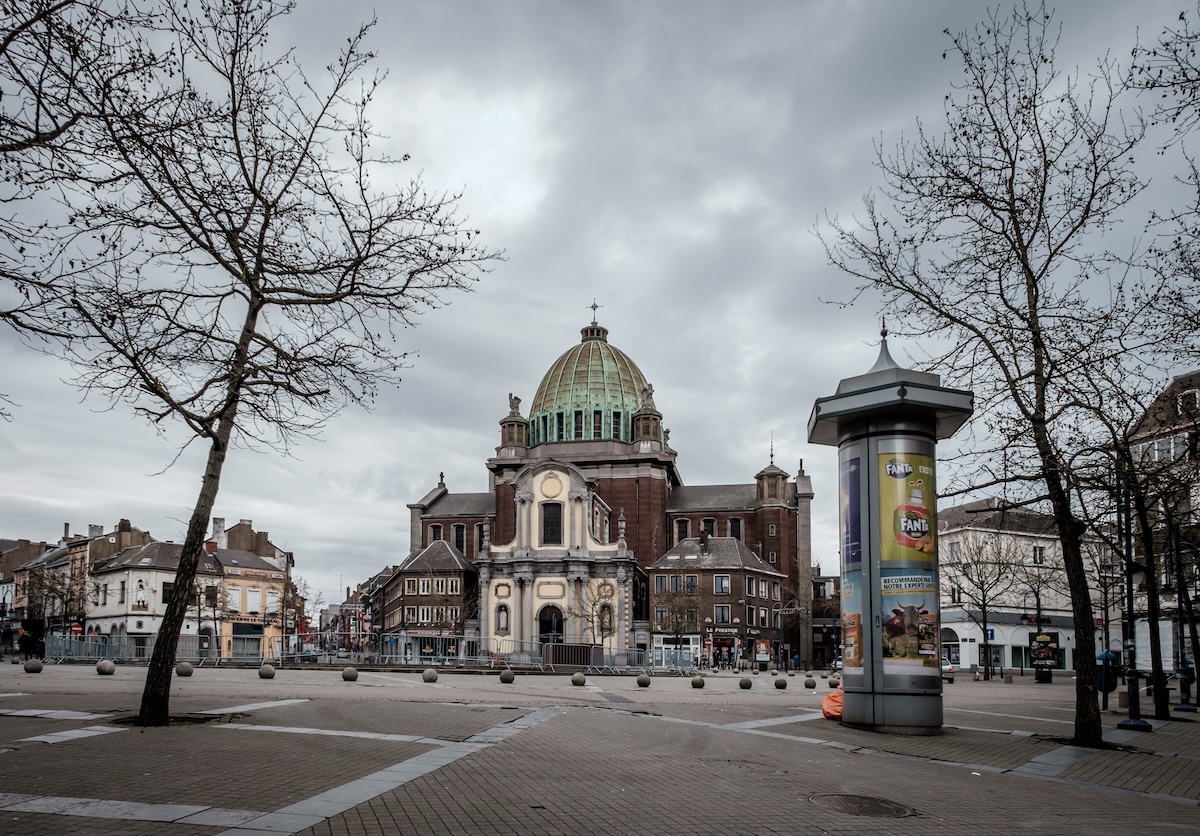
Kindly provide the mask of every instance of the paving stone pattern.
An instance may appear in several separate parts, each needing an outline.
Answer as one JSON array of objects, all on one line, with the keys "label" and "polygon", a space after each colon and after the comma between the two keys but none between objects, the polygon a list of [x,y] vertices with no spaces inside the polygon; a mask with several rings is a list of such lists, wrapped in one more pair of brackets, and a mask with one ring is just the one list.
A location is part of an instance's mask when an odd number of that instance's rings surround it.
[{"label": "paving stone pattern", "polygon": [[[256,670],[206,669],[172,687],[175,713],[209,713],[212,722],[146,730],[114,723],[135,711],[140,697],[139,669],[124,667],[113,677],[98,677],[91,668],[52,666],[36,678],[0,668],[0,752],[8,779],[0,798],[0,834],[262,835],[266,833],[345,834],[667,834],[898,833],[919,828],[923,833],[1114,832],[1194,833],[1200,831],[1200,724],[1178,718],[1144,735],[1116,731],[1117,712],[1103,715],[1112,740],[1127,744],[1127,751],[1081,749],[1061,743],[1072,734],[1073,690],[1068,682],[956,683],[945,688],[946,733],[937,737],[903,737],[850,729],[818,717],[823,691],[767,688],[772,679],[759,676],[752,690],[739,690],[737,675],[711,677],[701,692],[684,679],[656,676],[650,688],[639,689],[633,677],[589,676],[587,689],[571,687],[569,676],[521,676],[509,687],[490,676],[445,673],[431,686],[416,674],[364,671],[359,683],[342,683],[339,670],[280,671],[275,680],[258,680]],[[809,801],[817,793],[841,793],[910,806],[917,820],[884,819],[833,811]]]}]

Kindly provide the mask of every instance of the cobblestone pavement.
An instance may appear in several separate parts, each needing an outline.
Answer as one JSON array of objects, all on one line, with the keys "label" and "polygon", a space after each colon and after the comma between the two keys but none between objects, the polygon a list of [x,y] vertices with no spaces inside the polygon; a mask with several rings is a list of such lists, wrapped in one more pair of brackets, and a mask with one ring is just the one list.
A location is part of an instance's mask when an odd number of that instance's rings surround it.
[{"label": "cobblestone pavement", "polygon": [[[1106,737],[1122,748],[1094,750],[1072,747],[1074,688],[1067,676],[1045,686],[1017,677],[1013,683],[959,681],[944,688],[944,734],[923,739],[854,730],[820,718],[820,706],[830,687],[822,677],[808,690],[800,677],[751,676],[752,689],[741,689],[737,673],[717,673],[696,690],[687,678],[658,676],[644,689],[630,676],[590,676],[584,686],[573,686],[568,675],[523,675],[505,685],[495,675],[443,671],[436,683],[423,683],[419,673],[362,671],[356,683],[343,682],[339,670],[282,670],[266,681],[253,669],[201,669],[173,684],[172,712],[182,720],[168,728],[142,729],[127,723],[139,703],[145,669],[121,666],[114,676],[98,676],[90,666],[49,666],[39,675],[0,665],[0,755],[7,763],[0,801],[0,834],[353,834],[894,833],[918,828],[925,833],[1116,832],[1200,833],[1200,723],[1183,713],[1142,735],[1115,729],[1123,714],[1105,712]],[[916,816],[897,822],[889,813]]]}]

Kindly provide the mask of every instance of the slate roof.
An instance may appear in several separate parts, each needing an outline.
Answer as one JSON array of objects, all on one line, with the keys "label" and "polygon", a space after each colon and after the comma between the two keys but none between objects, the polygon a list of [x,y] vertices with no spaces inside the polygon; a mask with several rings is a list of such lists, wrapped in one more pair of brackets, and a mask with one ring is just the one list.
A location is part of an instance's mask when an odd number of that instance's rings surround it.
[{"label": "slate roof", "polygon": [[677,569],[681,564],[690,569],[705,570],[751,570],[784,578],[783,574],[772,568],[737,538],[727,537],[708,537],[707,550],[701,551],[701,538],[687,538],[681,541],[648,568],[648,573],[656,570]]},{"label": "slate roof", "polygon": [[[757,502],[757,486],[754,482],[748,484],[689,486],[678,486],[673,489],[667,503],[667,513],[682,513],[725,510],[753,510]],[[786,500],[790,504],[795,502],[795,485],[789,482]]]},{"label": "slate roof", "polygon": [[[183,547],[181,543],[156,542],[128,548],[92,568],[92,573],[102,573],[132,569],[143,569],[176,570]],[[237,550],[218,549],[215,555],[202,554],[197,570],[199,574],[223,575],[223,567],[229,567],[274,573],[280,571],[277,567],[254,553]]]},{"label": "slate roof", "polygon": [[1194,427],[1199,417],[1195,414],[1180,414],[1178,403],[1178,396],[1186,391],[1200,389],[1200,370],[1195,370],[1175,377],[1162,393],[1153,402],[1139,422],[1135,432],[1137,435],[1161,433],[1165,430]]},{"label": "slate roof", "polygon": [[465,557],[462,553],[447,541],[439,540],[433,542],[422,551],[412,554],[397,568],[397,574],[414,572],[425,573],[441,573],[460,572],[477,573],[477,569]]},{"label": "slate roof", "polygon": [[468,517],[491,516],[495,514],[495,499],[493,494],[489,492],[479,493],[462,493],[456,494],[446,492],[431,501],[426,507],[426,513],[442,517],[461,516]]},{"label": "slate roof", "polygon": [[973,529],[1053,537],[1057,536],[1054,518],[1050,515],[1024,508],[1007,506],[997,499],[988,499],[938,510],[938,527],[940,532],[956,529]]}]

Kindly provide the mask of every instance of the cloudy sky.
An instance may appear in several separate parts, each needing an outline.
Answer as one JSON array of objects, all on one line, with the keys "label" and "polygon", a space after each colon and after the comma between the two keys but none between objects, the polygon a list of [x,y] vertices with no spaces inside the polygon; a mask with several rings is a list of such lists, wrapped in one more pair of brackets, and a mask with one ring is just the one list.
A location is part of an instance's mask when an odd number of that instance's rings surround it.
[{"label": "cloudy sky", "polygon": [[[442,471],[450,491],[483,492],[509,391],[529,402],[551,362],[578,341],[595,298],[599,321],[651,381],[687,485],[747,482],[767,463],[773,435],[776,463],[795,474],[801,458],[814,483],[814,557],[828,573],[837,565],[835,450],[805,443],[812,402],[875,362],[879,320],[870,300],[848,309],[827,302],[845,297],[845,280],[827,264],[812,230],[825,213],[849,215],[879,179],[871,165],[873,140],[892,144],[920,118],[940,128],[943,98],[959,67],[941,56],[949,44],[943,29],[962,30],[985,18],[985,4],[952,0],[785,2],[439,2],[307,3],[276,32],[314,68],[325,64],[359,18],[379,17],[370,41],[388,77],[372,115],[393,155],[408,153],[430,187],[465,190],[461,210],[507,258],[469,294],[430,314],[405,338],[419,356],[398,389],[383,393],[374,412],[349,411],[335,418],[319,440],[298,443],[290,457],[238,449],[229,458],[215,512],[230,524],[246,518],[296,556],[297,570],[327,602],[407,553],[409,504],[433,487]],[[180,436],[161,437],[123,408],[86,400],[62,382],[68,371],[0,331],[0,390],[14,400],[13,420],[0,426],[0,537],[58,540],[67,522],[75,533],[125,517],[160,539],[182,540],[203,463],[198,447],[175,460]],[[1124,60],[1138,35],[1150,39],[1188,3],[1078,1],[1056,6],[1064,31],[1059,67],[1089,66],[1106,50]],[[913,347],[892,340],[892,352],[901,362]]]}]

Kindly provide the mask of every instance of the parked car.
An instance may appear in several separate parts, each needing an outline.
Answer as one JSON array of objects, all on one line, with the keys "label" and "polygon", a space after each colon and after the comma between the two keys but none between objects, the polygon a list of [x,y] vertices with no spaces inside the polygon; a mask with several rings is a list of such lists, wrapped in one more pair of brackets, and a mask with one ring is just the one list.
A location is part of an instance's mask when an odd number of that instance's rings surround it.
[{"label": "parked car", "polygon": [[941,677],[944,682],[953,683],[955,668],[947,659],[943,658],[941,661]]},{"label": "parked car", "polygon": [[843,668],[843,660],[841,656],[835,658],[831,664],[831,672],[841,672]]}]

